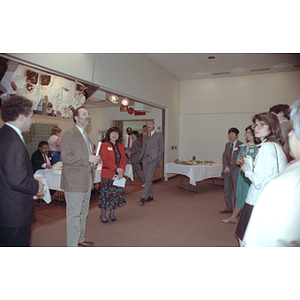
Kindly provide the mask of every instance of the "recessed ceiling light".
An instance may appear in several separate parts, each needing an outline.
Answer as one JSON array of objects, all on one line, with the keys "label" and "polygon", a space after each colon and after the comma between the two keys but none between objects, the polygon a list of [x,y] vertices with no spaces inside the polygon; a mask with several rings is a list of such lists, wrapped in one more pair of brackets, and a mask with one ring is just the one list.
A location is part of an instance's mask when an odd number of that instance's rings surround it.
[{"label": "recessed ceiling light", "polygon": [[209,56],[208,59],[215,59],[215,56]]},{"label": "recessed ceiling light", "polygon": [[204,71],[198,71],[194,74],[204,74],[206,72]]},{"label": "recessed ceiling light", "polygon": [[244,67],[236,67],[238,68],[234,68],[234,70],[244,70]]}]

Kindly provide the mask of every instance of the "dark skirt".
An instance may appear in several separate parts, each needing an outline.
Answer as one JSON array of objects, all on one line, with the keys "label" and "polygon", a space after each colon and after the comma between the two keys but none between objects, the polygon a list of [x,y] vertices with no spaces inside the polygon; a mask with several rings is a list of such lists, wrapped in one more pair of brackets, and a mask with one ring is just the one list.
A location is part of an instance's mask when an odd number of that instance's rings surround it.
[{"label": "dark skirt", "polygon": [[250,219],[252,212],[254,206],[247,203],[245,203],[240,216],[239,222],[237,226],[236,233],[237,237],[241,240],[243,240],[244,235]]},{"label": "dark skirt", "polygon": [[124,187],[113,186],[113,179],[103,178],[101,178],[100,187],[100,193],[98,206],[102,209],[110,210],[111,209],[115,209],[116,207],[120,207],[126,205],[125,191]]}]

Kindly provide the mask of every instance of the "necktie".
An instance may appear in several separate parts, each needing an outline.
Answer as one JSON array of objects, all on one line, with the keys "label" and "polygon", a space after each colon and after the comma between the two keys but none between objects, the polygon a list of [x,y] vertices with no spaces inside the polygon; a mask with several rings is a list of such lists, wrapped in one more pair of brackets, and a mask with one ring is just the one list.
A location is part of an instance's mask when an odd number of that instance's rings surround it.
[{"label": "necktie", "polygon": [[44,158],[44,162],[47,163],[46,155],[44,154],[43,153]]},{"label": "necktie", "polygon": [[227,160],[227,164],[230,165],[231,163],[232,154],[233,150],[233,143],[231,143],[230,148],[228,154]]},{"label": "necktie", "polygon": [[89,142],[87,134],[85,130],[83,131],[86,144],[88,149],[89,155],[92,155],[92,152],[90,142]]},{"label": "necktie", "polygon": [[151,137],[151,133],[149,133],[148,139],[152,138]]},{"label": "necktie", "polygon": [[130,148],[130,136],[128,135],[127,148]]}]

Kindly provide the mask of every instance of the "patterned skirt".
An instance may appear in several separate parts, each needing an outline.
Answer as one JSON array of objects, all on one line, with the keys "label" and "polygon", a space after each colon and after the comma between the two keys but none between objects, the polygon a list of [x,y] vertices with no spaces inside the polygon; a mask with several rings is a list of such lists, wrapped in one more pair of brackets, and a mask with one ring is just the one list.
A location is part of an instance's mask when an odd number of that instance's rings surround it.
[{"label": "patterned skirt", "polygon": [[113,179],[105,178],[101,178],[100,187],[100,193],[98,206],[103,209],[109,210],[112,209],[126,205],[125,191],[124,187],[113,186]]}]

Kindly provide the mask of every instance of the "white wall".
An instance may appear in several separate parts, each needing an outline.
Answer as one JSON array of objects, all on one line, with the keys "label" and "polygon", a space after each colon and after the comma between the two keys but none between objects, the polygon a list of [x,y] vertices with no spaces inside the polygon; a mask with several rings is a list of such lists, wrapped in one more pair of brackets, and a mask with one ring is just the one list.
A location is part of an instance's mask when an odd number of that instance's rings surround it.
[{"label": "white wall", "polygon": [[[141,54],[81,54],[83,53],[60,54],[50,53],[36,54],[26,53],[24,54],[14,53],[9,55],[13,58],[18,58],[28,63],[55,71],[81,79],[95,83],[106,89],[161,108],[165,108],[167,110],[165,144],[175,145],[179,145],[179,111],[180,81],[157,65],[145,56]],[[106,125],[109,121],[107,112],[95,109],[89,108],[89,110],[92,114],[94,124],[89,128],[93,142],[96,143],[95,137],[98,135],[99,126]],[[35,120],[39,123],[57,123],[63,130],[74,125],[72,120],[50,119],[46,117],[37,116]],[[166,146],[165,157],[165,161],[173,161],[178,155],[178,150],[171,150]]]},{"label": "white wall", "polygon": [[252,123],[251,120],[254,114],[261,112],[268,111],[271,106],[282,103],[290,105],[300,98],[300,71],[291,72],[234,77],[226,77],[215,79],[207,79],[187,81],[180,82],[180,124],[179,159],[183,158],[190,159],[194,155],[201,160],[207,159],[221,162],[221,158],[225,144],[228,140],[227,133],[230,127],[237,127],[240,132],[240,140],[244,142],[244,129]]},{"label": "white wall", "polygon": [[154,119],[156,127],[161,125],[161,109],[153,108],[151,109],[151,113],[147,113],[146,116],[136,116],[130,115],[126,112],[120,112],[120,107],[114,107],[102,109],[99,108],[91,109],[87,107],[90,113],[92,120],[92,124],[87,129],[89,136],[96,145],[98,139],[99,129],[107,129],[113,126],[113,120],[145,120],[145,117],[150,119]]}]

